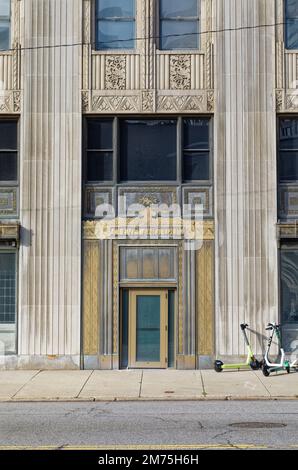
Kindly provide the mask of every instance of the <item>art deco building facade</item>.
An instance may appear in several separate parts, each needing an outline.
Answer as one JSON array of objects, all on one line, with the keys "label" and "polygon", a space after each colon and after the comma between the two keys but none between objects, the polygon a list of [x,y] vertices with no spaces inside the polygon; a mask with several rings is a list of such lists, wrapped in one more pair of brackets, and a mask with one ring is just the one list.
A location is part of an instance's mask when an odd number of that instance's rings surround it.
[{"label": "art deco building facade", "polygon": [[[111,369],[145,367],[192,369],[210,367],[215,357],[231,360],[246,353],[238,324],[244,321],[250,325],[253,348],[261,355],[265,325],[270,321],[282,322],[284,346],[289,354],[298,346],[298,164],[298,1],[289,0],[0,0],[0,368],[82,368]],[[173,223],[165,232],[158,226],[155,236],[149,236],[146,226],[135,237],[124,235],[122,216],[136,203],[147,209],[156,204],[183,207],[175,223],[188,220],[193,228],[194,207],[199,204],[203,212],[197,249],[186,249],[185,230],[176,235]],[[102,206],[113,208],[117,225],[114,236],[100,237],[104,215],[108,215],[107,224],[115,222],[111,215],[100,212]],[[135,213],[129,213],[129,225],[135,221]],[[162,214],[154,219],[161,223]]]}]

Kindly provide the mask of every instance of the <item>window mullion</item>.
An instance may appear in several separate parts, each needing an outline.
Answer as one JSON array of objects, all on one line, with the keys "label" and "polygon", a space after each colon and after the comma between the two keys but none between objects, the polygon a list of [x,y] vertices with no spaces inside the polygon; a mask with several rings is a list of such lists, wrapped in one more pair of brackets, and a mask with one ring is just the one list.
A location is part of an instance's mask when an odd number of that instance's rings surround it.
[{"label": "window mullion", "polygon": [[114,185],[118,183],[119,177],[119,159],[120,161],[119,154],[119,121],[118,117],[115,117],[113,123],[113,183]]},{"label": "window mullion", "polygon": [[177,181],[180,186],[181,186],[183,177],[182,173],[183,147],[183,132],[182,117],[178,117],[177,126]]}]

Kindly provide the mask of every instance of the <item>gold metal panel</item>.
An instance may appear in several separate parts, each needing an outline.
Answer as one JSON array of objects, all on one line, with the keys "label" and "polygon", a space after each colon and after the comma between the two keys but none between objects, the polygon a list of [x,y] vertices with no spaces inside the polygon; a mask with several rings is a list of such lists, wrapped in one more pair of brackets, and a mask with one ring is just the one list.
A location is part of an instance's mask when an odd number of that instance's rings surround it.
[{"label": "gold metal panel", "polygon": [[156,250],[152,249],[145,248],[143,251],[143,278],[146,279],[155,279],[159,277],[158,275],[158,271],[157,260],[158,260]]},{"label": "gold metal panel", "polygon": [[129,279],[136,279],[139,277],[138,260],[138,248],[127,251],[126,252],[126,257],[125,261],[126,261],[125,265],[123,268],[125,272],[124,278]]},{"label": "gold metal panel", "polygon": [[99,334],[100,300],[100,250],[99,243],[95,241],[85,241],[84,244],[83,285],[83,347],[85,355],[95,355],[99,353]]},{"label": "gold metal panel", "polygon": [[197,251],[196,269],[197,269],[196,277],[197,281],[197,287],[196,298],[198,321],[197,320],[198,329],[197,333],[198,343],[198,355],[212,355],[214,351],[214,280],[214,258],[213,243],[210,241],[205,241],[201,249]]},{"label": "gold metal panel", "polygon": [[[147,226],[137,228],[137,232],[130,228],[135,219],[130,218],[122,219],[118,217],[114,221],[108,220],[106,224],[111,234],[110,238],[119,239],[123,238],[123,234],[125,234],[126,238],[138,234],[140,239],[146,240],[150,239],[152,228]],[[172,221],[169,227],[157,227],[156,234],[160,239],[159,241],[168,237],[168,240],[179,239],[184,240],[184,235],[185,227],[183,227],[186,222],[178,218]],[[103,226],[101,221],[97,220],[88,220],[83,222],[83,239],[99,240],[103,233]],[[210,220],[206,220],[204,221],[190,221],[187,227],[195,232],[195,227],[200,227],[202,223],[202,240],[214,240],[214,221]]]},{"label": "gold metal panel", "polygon": [[118,354],[118,337],[119,333],[118,329],[119,317],[119,251],[118,244],[113,240],[113,354]]},{"label": "gold metal panel", "polygon": [[171,255],[170,251],[166,248],[161,250],[160,249],[159,258],[159,275],[160,279],[168,279],[172,277],[171,262]]},{"label": "gold metal panel", "polygon": [[[146,289],[144,290],[130,290],[129,295],[129,316],[130,320],[129,327],[129,367],[138,368],[167,368],[168,336],[168,292],[165,290],[152,290]],[[142,295],[147,296],[160,296],[160,362],[139,362],[136,358],[136,325],[137,303],[137,297]]]},{"label": "gold metal panel", "polygon": [[178,262],[179,266],[178,271],[179,271],[178,276],[178,329],[178,354],[183,354],[183,324],[184,314],[183,291],[183,244],[181,241],[179,245]]}]

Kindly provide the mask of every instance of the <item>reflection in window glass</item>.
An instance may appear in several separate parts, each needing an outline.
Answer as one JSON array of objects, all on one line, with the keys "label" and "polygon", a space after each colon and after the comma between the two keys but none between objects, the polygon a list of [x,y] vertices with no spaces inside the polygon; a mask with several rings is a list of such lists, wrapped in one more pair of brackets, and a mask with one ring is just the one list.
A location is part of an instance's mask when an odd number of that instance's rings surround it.
[{"label": "reflection in window glass", "polygon": [[284,119],[280,120],[279,143],[279,182],[294,182],[298,180],[298,119]]},{"label": "reflection in window glass", "polygon": [[17,154],[17,121],[0,121],[0,182],[4,183],[8,182],[18,181]]},{"label": "reflection in window glass", "polygon": [[205,181],[210,179],[210,169],[209,146],[209,119],[183,119],[183,178],[185,182],[198,180]]},{"label": "reflection in window glass", "polygon": [[178,0],[160,0],[160,49],[166,50],[185,49],[193,49],[198,48],[199,40],[199,0],[185,0],[182,2]]},{"label": "reflection in window glass", "polygon": [[283,346],[286,352],[297,353],[298,339],[298,245],[287,245],[282,248],[280,254],[281,288],[281,315],[283,342]]},{"label": "reflection in window glass", "polygon": [[135,25],[135,0],[97,0],[96,19],[96,48],[101,50],[110,49],[134,49]]},{"label": "reflection in window glass", "polygon": [[87,136],[87,151],[86,174],[86,180],[93,183],[98,182],[111,181],[113,178],[113,119],[92,119],[88,121]]},{"label": "reflection in window glass", "polygon": [[0,252],[0,354],[12,354],[16,352],[16,253]]},{"label": "reflection in window glass", "polygon": [[286,37],[285,40],[287,49],[298,49],[298,4],[297,0],[285,0],[285,23],[286,21],[285,32]]},{"label": "reflection in window glass", "polygon": [[10,0],[1,0],[0,3],[0,50],[8,50],[10,47]]},{"label": "reflection in window glass", "polygon": [[177,121],[173,119],[169,120],[143,120],[126,120],[121,122],[120,144],[121,148],[121,158],[120,167],[121,181],[172,181],[176,180],[177,133]]}]

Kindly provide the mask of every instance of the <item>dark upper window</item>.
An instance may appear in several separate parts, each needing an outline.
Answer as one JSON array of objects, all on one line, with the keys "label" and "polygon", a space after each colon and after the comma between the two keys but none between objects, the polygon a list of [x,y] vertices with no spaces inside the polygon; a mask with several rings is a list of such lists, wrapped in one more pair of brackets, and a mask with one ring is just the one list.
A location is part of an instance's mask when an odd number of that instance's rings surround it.
[{"label": "dark upper window", "polygon": [[160,49],[164,50],[195,49],[199,47],[199,26],[200,0],[160,0]]},{"label": "dark upper window", "polygon": [[280,319],[282,326],[283,346],[286,352],[290,352],[297,349],[298,317],[298,297],[297,293],[298,277],[298,246],[294,243],[282,243],[280,253]]},{"label": "dark upper window", "polygon": [[17,318],[16,305],[16,268],[16,252],[0,251],[0,340],[3,352],[0,354],[16,354],[16,322]]},{"label": "dark upper window", "polygon": [[120,181],[152,181],[165,180],[176,181],[177,142],[177,127],[176,120],[165,119],[161,120],[156,119],[148,120],[143,120],[132,119],[122,121],[120,125],[121,129],[120,140],[121,144],[120,151]]},{"label": "dark upper window", "polygon": [[17,144],[17,121],[0,121],[0,182],[5,184],[15,182],[17,182],[18,178],[18,167]]},{"label": "dark upper window", "polygon": [[[210,137],[210,122],[208,118],[171,118],[147,119],[132,118],[88,119],[87,124],[87,132],[85,177],[87,182],[92,183],[114,182],[171,181],[176,182],[181,180],[185,182],[200,181],[208,182],[211,178],[210,162],[210,147],[209,143]],[[114,162],[117,162],[116,168]]]},{"label": "dark upper window", "polygon": [[8,50],[10,47],[10,6],[11,0],[0,0],[0,50]]},{"label": "dark upper window", "polygon": [[2,324],[15,323],[16,315],[16,253],[6,253],[0,251],[0,331]]},{"label": "dark upper window", "polygon": [[287,49],[298,49],[298,4],[297,0],[285,0],[285,43]]},{"label": "dark upper window", "polygon": [[96,49],[100,50],[121,49],[134,49],[135,27],[135,0],[96,0]]},{"label": "dark upper window", "polygon": [[183,177],[184,181],[201,180],[209,180],[210,176],[209,142],[209,121],[205,119],[194,119],[191,118],[183,120]]},{"label": "dark upper window", "polygon": [[96,181],[100,182],[105,181],[111,181],[113,178],[113,119],[97,119],[95,120],[90,120],[88,123],[87,150],[87,162],[86,175],[87,181],[91,182]]},{"label": "dark upper window", "polygon": [[298,119],[288,118],[290,119],[281,119],[279,129],[279,182],[293,182],[298,181]]}]

